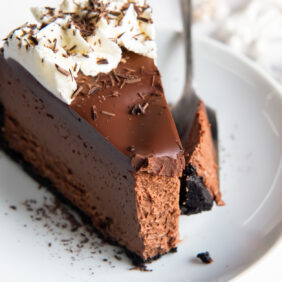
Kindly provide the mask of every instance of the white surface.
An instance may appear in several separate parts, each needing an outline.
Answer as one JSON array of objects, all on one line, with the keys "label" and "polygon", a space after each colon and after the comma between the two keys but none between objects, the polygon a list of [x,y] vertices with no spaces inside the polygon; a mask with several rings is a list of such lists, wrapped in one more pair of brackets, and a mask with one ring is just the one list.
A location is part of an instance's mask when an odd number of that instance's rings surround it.
[{"label": "white surface", "polygon": [[[155,270],[151,273],[145,273],[128,271],[129,266],[126,257],[120,263],[113,260],[116,267],[112,269],[108,264],[101,262],[105,253],[107,257],[113,256],[113,247],[107,246],[103,248],[103,254],[90,259],[87,249],[82,250],[73,264],[70,254],[56,241],[51,248],[47,247],[48,242],[54,240],[53,235],[46,232],[40,223],[33,223],[24,208],[18,203],[31,198],[41,199],[46,193],[42,190],[38,191],[35,183],[12,162],[3,156],[0,160],[0,219],[1,223],[0,242],[0,265],[1,281],[115,281],[227,281],[247,268],[273,246],[281,234],[281,201],[282,197],[281,184],[281,160],[282,144],[281,136],[282,104],[279,87],[247,63],[240,61],[226,50],[204,40],[196,41],[196,78],[199,92],[207,103],[216,108],[219,113],[221,141],[221,184],[227,207],[214,208],[212,212],[194,216],[181,218],[181,236],[184,240],[180,245],[178,253],[166,256],[148,267]],[[182,64],[183,59],[178,35],[171,40],[170,34],[166,32],[159,36],[160,47],[159,64],[164,74],[165,87],[169,96],[181,91],[183,69]],[[280,265],[282,250],[281,242],[258,263],[235,279],[237,281],[281,281],[282,274]],[[207,266],[195,263],[193,259],[197,253],[208,249],[215,261],[212,265]],[[8,13],[5,7],[1,11],[0,34],[1,38],[11,29],[6,22]],[[22,1],[19,11],[27,11],[26,5],[35,1]],[[24,21],[24,16],[19,14],[15,19],[17,26]],[[11,211],[8,206],[12,204],[18,205],[18,211]],[[62,231],[61,238],[70,234]],[[93,268],[95,275],[91,275],[89,267]],[[14,0],[10,0],[9,4],[12,8]],[[164,42],[172,42],[171,46]]]}]

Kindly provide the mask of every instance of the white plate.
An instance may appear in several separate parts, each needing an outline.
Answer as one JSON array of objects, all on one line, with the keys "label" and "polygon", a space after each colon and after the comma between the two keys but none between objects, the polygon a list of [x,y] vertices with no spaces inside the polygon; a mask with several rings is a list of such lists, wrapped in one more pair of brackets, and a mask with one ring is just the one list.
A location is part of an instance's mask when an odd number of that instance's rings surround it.
[{"label": "white plate", "polygon": [[[208,104],[216,109],[219,121],[221,148],[221,185],[226,207],[216,207],[210,212],[188,217],[181,217],[180,230],[182,241],[176,254],[168,255],[150,265],[151,272],[130,271],[129,261],[123,254],[121,262],[114,258],[116,248],[109,245],[99,247],[102,253],[92,254],[91,242],[99,242],[96,236],[82,249],[75,246],[81,239],[80,232],[71,233],[68,229],[59,228],[55,226],[62,216],[52,216],[50,220],[35,221],[29,217],[35,214],[26,210],[22,203],[28,199],[37,199],[39,208],[44,196],[52,200],[52,195],[43,189],[39,190],[36,183],[30,178],[14,163],[1,153],[0,166],[0,266],[1,280],[9,282],[66,281],[184,281],[225,281],[234,277],[249,267],[266,253],[277,241],[281,234],[282,164],[282,105],[281,90],[274,82],[248,61],[233,54],[222,46],[209,40],[197,38],[195,42],[195,75],[198,92]],[[173,32],[167,30],[159,32],[159,65],[161,69],[168,100],[173,101],[182,89],[184,72],[182,43],[180,36]],[[210,265],[202,265],[195,259],[196,253],[208,250],[215,262]],[[71,237],[73,241],[65,246],[63,240]],[[44,225],[47,221],[54,231],[50,232]],[[11,204],[17,206],[17,210],[10,209]],[[74,254],[65,249],[72,248]],[[52,242],[52,246],[48,247],[48,242]],[[3,26],[0,34],[3,35]],[[51,223],[52,218],[56,223]]]}]

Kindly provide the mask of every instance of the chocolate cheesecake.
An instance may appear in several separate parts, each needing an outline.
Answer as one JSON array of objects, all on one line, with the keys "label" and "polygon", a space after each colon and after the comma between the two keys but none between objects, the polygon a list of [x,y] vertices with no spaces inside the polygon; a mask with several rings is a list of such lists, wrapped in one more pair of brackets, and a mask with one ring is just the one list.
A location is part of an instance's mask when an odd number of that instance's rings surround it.
[{"label": "chocolate cheesecake", "polygon": [[181,180],[180,205],[182,214],[188,215],[210,210],[213,206],[214,201],[219,207],[225,204],[222,199],[219,185],[217,160],[209,122],[205,106],[203,101],[199,101],[193,119],[191,128],[187,128],[187,132],[183,134],[182,141],[185,153],[185,168]]},{"label": "chocolate cheesecake", "polygon": [[14,152],[27,164],[32,167],[33,173],[49,181],[55,189],[90,218],[95,228],[106,238],[123,246],[140,261],[149,261],[175,249],[179,241],[178,226],[180,211],[179,204],[180,178],[184,167],[183,149],[173,120],[164,96],[160,74],[155,64],[155,51],[154,32],[150,7],[143,1],[70,0],[64,2],[57,8],[46,7],[42,9],[32,9],[39,24],[27,24],[13,31],[7,38],[0,56],[0,100],[2,112],[1,136],[2,142],[7,150]]}]

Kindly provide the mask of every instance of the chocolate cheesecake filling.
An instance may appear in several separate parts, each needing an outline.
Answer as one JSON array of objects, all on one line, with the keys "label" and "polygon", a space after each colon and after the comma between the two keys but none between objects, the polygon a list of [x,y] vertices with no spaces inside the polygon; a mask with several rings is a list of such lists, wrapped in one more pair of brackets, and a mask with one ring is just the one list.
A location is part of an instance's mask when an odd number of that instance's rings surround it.
[{"label": "chocolate cheesecake filling", "polygon": [[[178,231],[179,205],[179,177],[182,173],[183,166],[182,148],[171,116],[163,94],[159,74],[151,59],[131,53],[125,53],[126,62],[121,63],[116,70],[115,85],[109,86],[106,80],[110,81],[112,74],[102,75],[95,78],[84,77],[80,74],[77,81],[80,93],[75,93],[74,101],[70,106],[64,103],[48,91],[21,66],[13,60],[0,56],[0,101],[3,107],[4,119],[1,130],[4,141],[10,150],[20,153],[23,159],[32,166],[35,173],[49,180],[56,189],[89,217],[94,225],[103,236],[122,245],[144,262],[164,254],[177,246],[179,239]],[[126,68],[134,70],[136,78],[128,78]],[[140,73],[144,64],[144,73]],[[99,90],[94,89],[99,86]]]},{"label": "chocolate cheesecake filling", "polygon": [[209,122],[204,103],[200,100],[196,109],[196,113],[193,119],[191,129],[185,134],[186,138],[182,140],[182,143],[184,148],[186,165],[181,180],[180,205],[182,214],[186,214],[187,215],[209,210],[212,208],[214,200],[218,206],[226,204],[222,200],[221,194],[219,186],[218,171],[215,148],[214,147]]}]

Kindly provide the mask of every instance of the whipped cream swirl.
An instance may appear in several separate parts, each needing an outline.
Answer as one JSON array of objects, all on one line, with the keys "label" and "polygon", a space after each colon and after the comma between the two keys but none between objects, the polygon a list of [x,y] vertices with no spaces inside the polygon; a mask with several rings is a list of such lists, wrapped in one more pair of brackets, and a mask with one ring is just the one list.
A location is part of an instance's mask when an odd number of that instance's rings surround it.
[{"label": "whipped cream swirl", "polygon": [[32,8],[32,12],[38,23],[34,24],[27,23],[15,30],[7,37],[4,47],[4,55],[6,59],[11,58],[15,60],[31,73],[43,86],[67,104],[71,103],[73,94],[78,87],[75,79],[80,71],[87,76],[95,76],[101,73],[107,73],[116,68],[122,59],[122,48],[155,59],[156,53],[155,33],[152,18],[152,12],[145,0],[65,0],[56,8],[49,7],[37,8]]}]

